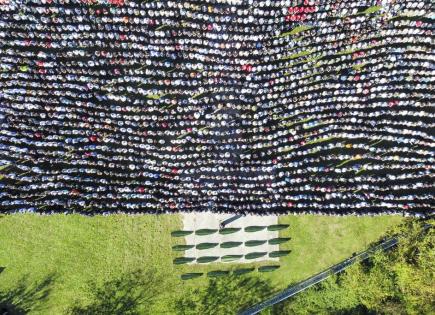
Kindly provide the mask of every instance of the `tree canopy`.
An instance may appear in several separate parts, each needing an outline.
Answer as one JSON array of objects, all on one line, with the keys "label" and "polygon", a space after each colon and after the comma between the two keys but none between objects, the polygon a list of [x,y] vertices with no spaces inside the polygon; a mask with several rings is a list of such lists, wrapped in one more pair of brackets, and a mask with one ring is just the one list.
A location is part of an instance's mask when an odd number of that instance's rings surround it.
[{"label": "tree canopy", "polygon": [[430,314],[435,308],[435,285],[434,272],[435,268],[434,233],[433,228],[424,229],[425,221],[419,221],[410,219],[389,234],[400,233],[398,247],[388,252],[378,252],[367,260],[352,266],[344,272],[327,280],[283,303],[274,308],[274,313],[285,314],[402,314]]}]

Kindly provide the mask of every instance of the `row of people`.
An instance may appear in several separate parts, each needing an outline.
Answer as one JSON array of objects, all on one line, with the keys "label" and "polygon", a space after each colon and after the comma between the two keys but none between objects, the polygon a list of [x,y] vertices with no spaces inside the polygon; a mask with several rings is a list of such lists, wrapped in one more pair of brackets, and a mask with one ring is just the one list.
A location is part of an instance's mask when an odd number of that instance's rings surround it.
[{"label": "row of people", "polygon": [[[433,73],[431,35],[433,31],[429,20],[430,2],[401,1],[364,4],[353,1],[217,1],[175,2],[33,0],[21,7],[13,3],[1,6],[0,35],[0,101],[0,156],[1,178],[0,205],[2,211],[14,211],[103,213],[116,211],[161,213],[179,211],[204,211],[254,213],[315,212],[330,214],[351,213],[398,213],[427,214],[433,205],[430,188],[433,171],[433,143],[431,109]],[[374,13],[366,13],[369,5]]]}]

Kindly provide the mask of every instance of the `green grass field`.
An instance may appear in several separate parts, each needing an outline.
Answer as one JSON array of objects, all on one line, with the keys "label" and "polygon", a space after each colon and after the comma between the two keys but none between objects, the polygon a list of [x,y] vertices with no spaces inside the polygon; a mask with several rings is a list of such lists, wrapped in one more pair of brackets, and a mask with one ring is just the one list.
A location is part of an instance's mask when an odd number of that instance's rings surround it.
[{"label": "green grass field", "polygon": [[[174,266],[172,260],[183,253],[172,251],[171,247],[176,244],[183,244],[182,238],[171,238],[170,232],[182,228],[181,216],[175,215],[155,215],[132,216],[120,215],[87,217],[76,215],[55,215],[47,216],[25,215],[9,215],[0,217],[0,267],[6,267],[0,278],[0,292],[7,292],[21,284],[29,287],[29,291],[49,275],[53,277],[48,295],[38,301],[32,301],[31,314],[64,314],[74,305],[89,303],[92,299],[88,284],[92,281],[102,284],[115,278],[119,275],[137,270],[154,268],[153,272],[166,280],[164,291],[149,308],[151,314],[172,314],[173,302],[181,295],[193,288],[205,285],[207,281],[206,277],[185,281],[180,280],[180,274],[188,272],[202,272],[219,269],[226,270],[234,266],[229,264],[189,265]],[[390,227],[401,222],[402,218],[398,216],[358,217],[334,217],[306,215],[302,216],[282,216],[279,222],[290,224],[290,228],[280,235],[293,238],[280,248],[293,250],[288,256],[281,258],[281,268],[273,272],[260,275],[270,280],[276,289],[280,289],[320,271],[357,251],[365,249],[369,243],[376,240]],[[25,298],[31,299],[33,295],[29,294]]]}]

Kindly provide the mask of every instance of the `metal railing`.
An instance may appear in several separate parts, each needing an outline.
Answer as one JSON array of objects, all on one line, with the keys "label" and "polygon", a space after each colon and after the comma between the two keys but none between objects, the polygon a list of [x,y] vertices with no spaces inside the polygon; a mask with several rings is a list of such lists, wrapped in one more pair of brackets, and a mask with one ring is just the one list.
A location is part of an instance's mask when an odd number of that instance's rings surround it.
[{"label": "metal railing", "polygon": [[[290,287],[266,300],[240,312],[239,315],[251,315],[256,314],[265,309],[295,295],[300,292],[326,279],[332,275],[339,273],[358,261],[362,261],[370,257],[375,252],[379,250],[385,251],[398,244],[399,241],[397,236],[385,240],[376,246],[344,260],[341,262],[309,278],[295,285]],[[427,230],[432,226],[427,223],[424,227],[422,232]]]},{"label": "metal railing", "polygon": [[220,223],[220,227],[223,228],[230,223],[244,216],[242,215],[236,215],[231,217],[227,219],[226,219]]}]

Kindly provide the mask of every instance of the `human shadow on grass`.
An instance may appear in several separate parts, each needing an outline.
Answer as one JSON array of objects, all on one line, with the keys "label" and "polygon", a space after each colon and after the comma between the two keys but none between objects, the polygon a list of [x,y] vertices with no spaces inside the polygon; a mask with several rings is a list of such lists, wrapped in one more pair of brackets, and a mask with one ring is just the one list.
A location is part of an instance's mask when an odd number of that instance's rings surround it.
[{"label": "human shadow on grass", "polygon": [[50,273],[41,280],[42,281],[32,283],[28,280],[29,276],[27,275],[21,277],[13,287],[5,291],[0,291],[0,314],[13,315],[17,315],[26,314],[32,311],[42,311],[44,302],[46,301],[52,290],[52,287],[56,277],[54,273]]},{"label": "human shadow on grass", "polygon": [[239,311],[251,306],[255,305],[276,292],[271,285],[269,281],[264,280],[257,276],[251,276],[247,275],[241,276],[232,275],[218,278],[211,278],[208,283],[207,287],[200,289],[195,289],[187,295],[183,297],[176,302],[176,313],[180,315],[197,314],[220,315],[235,314]]},{"label": "human shadow on grass", "polygon": [[119,314],[126,315],[148,314],[150,308],[156,300],[158,296],[162,294],[167,288],[165,279],[154,270],[136,270],[129,273],[124,273],[113,279],[99,285],[94,282],[89,282],[88,285],[91,303],[84,305],[76,305],[70,308],[67,313],[71,315]]}]

